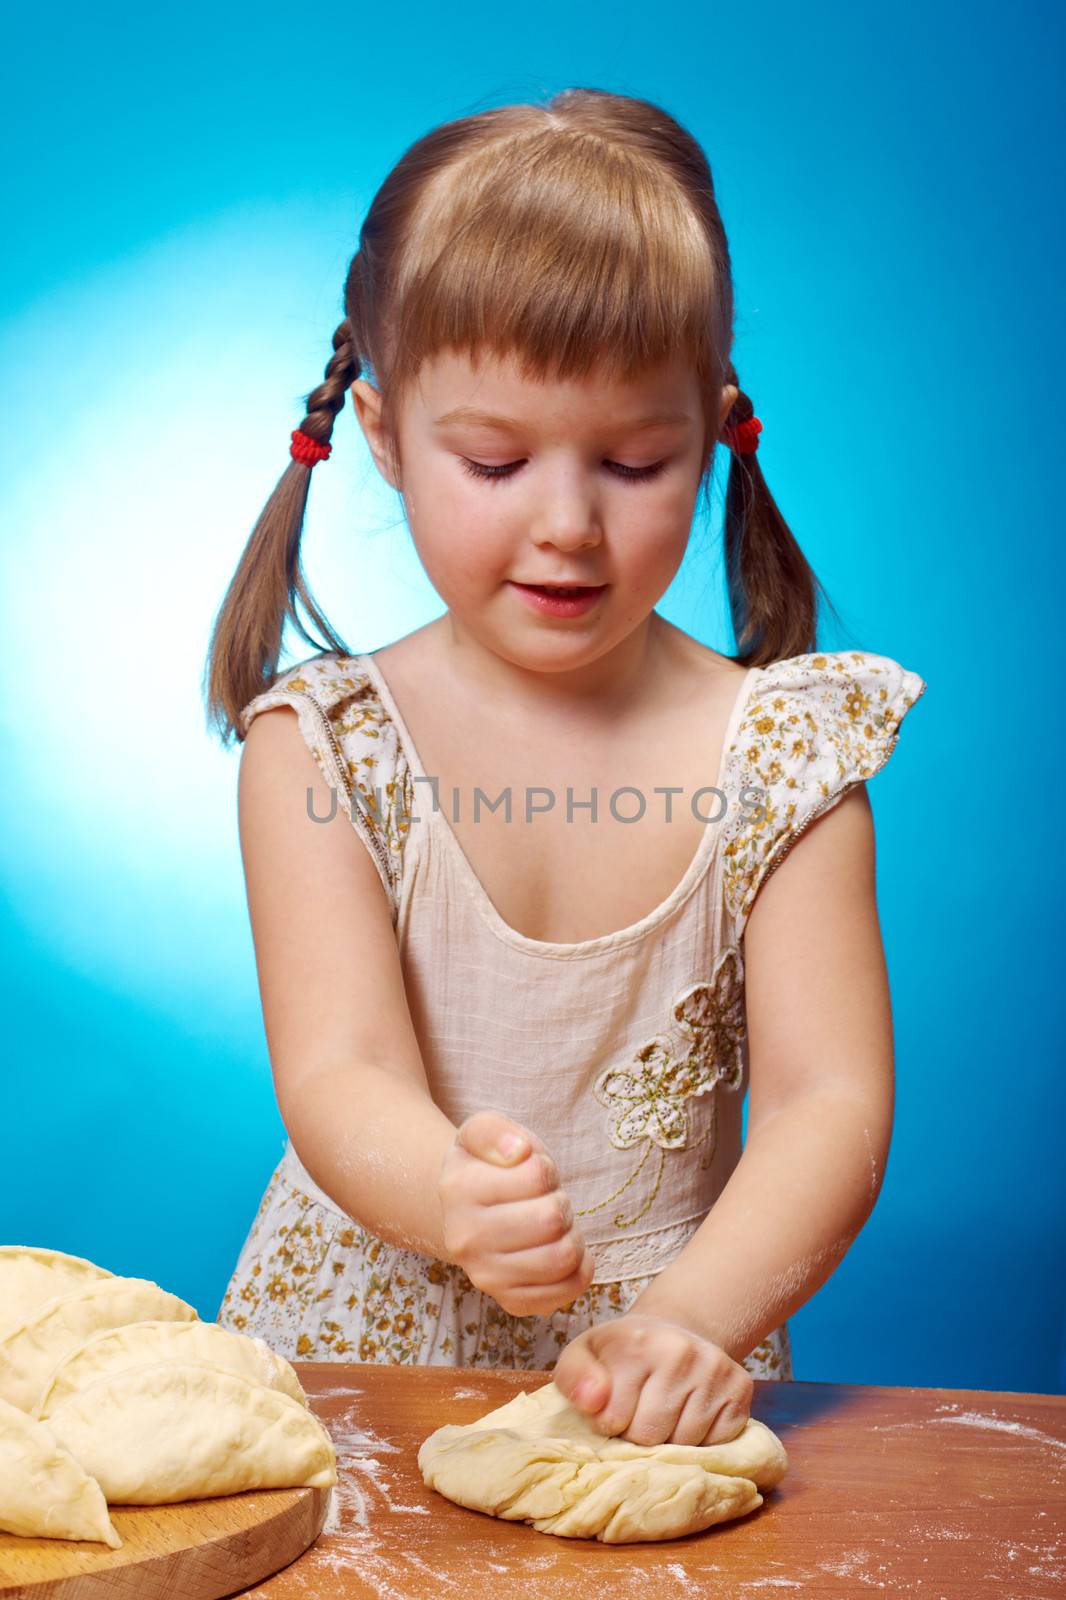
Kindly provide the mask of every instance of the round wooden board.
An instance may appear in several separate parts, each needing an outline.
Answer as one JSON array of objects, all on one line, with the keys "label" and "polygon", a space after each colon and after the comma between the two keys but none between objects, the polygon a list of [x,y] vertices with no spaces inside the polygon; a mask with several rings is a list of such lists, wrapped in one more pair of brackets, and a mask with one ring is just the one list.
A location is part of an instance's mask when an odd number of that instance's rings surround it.
[{"label": "round wooden board", "polygon": [[108,1513],[124,1545],[118,1551],[97,1542],[20,1537],[0,1531],[0,1598],[6,1600],[112,1600],[115,1595],[136,1596],[138,1600],[218,1600],[257,1583],[295,1560],[317,1539],[327,1515],[332,1488],[259,1490],[209,1499],[154,1506],[111,1506]]}]

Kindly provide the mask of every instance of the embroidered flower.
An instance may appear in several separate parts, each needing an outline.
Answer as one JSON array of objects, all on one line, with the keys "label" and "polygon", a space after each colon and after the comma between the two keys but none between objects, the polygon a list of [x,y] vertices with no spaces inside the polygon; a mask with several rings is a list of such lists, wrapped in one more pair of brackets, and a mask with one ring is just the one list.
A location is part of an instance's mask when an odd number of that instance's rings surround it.
[{"label": "embroidered flower", "polygon": [[719,1081],[728,1089],[739,1087],[743,1068],[742,1043],[746,1036],[742,958],[738,947],[732,946],[722,952],[710,981],[696,984],[675,1001],[674,1015],[678,1028],[692,1043],[692,1056],[698,1064],[700,1087],[693,1092],[702,1093]]},{"label": "embroidered flower", "polygon": [[602,1103],[616,1111],[609,1138],[616,1148],[626,1149],[648,1137],[664,1148],[682,1147],[687,1137],[688,1124],[682,1101],[691,1094],[705,1092],[711,1082],[698,1083],[694,1063],[688,1054],[679,1058],[674,1055],[672,1040],[660,1037],[638,1049],[632,1062],[620,1069],[609,1068],[596,1080],[594,1091]]},{"label": "embroidered flower", "polygon": [[658,1194],[663,1176],[666,1150],[706,1147],[700,1166],[705,1170],[715,1153],[717,1120],[714,1101],[703,1133],[692,1143],[687,1101],[711,1092],[720,1081],[729,1090],[741,1086],[743,1065],[742,1044],[746,1032],[743,997],[743,962],[740,947],[730,946],[720,954],[709,980],[698,982],[675,997],[672,1006],[673,1030],[644,1044],[624,1066],[605,1068],[592,1085],[598,1100],[614,1113],[609,1133],[612,1144],[622,1150],[642,1143],[644,1147],[638,1163],[618,1188],[575,1214],[590,1215],[616,1200],[637,1180],[653,1150],[658,1157],[644,1197],[633,1215],[615,1214],[614,1225],[628,1228],[648,1212]]},{"label": "embroidered flower", "polygon": [[738,1086],[742,1072],[741,1042],[745,1035],[743,999],[742,959],[738,948],[730,947],[721,954],[710,980],[693,985],[675,999],[672,1009],[678,1036],[660,1035],[640,1048],[623,1068],[608,1067],[592,1086],[598,1099],[615,1113],[609,1137],[616,1148],[624,1149],[648,1138],[664,1149],[685,1148],[690,1127],[684,1101],[712,1090],[720,1079],[730,1088]]}]

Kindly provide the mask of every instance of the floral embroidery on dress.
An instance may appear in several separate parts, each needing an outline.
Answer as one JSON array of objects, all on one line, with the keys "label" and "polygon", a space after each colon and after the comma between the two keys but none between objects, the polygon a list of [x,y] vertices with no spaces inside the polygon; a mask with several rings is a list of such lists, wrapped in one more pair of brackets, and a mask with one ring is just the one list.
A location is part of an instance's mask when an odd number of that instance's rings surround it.
[{"label": "floral embroidery on dress", "polygon": [[745,709],[729,754],[735,769],[729,783],[737,792],[758,791],[762,797],[756,808],[742,802],[728,821],[722,849],[724,899],[740,933],[761,882],[775,870],[805,828],[848,791],[880,770],[894,750],[903,716],[927,689],[923,679],[891,658],[862,651],[803,654],[763,667],[756,692]]},{"label": "floral embroidery on dress", "polygon": [[612,1112],[609,1139],[618,1150],[644,1143],[642,1158],[620,1187],[605,1198],[574,1213],[586,1216],[615,1200],[637,1177],[655,1146],[658,1150],[658,1169],[648,1195],[638,1211],[627,1219],[620,1212],[612,1219],[617,1227],[629,1227],[646,1213],[657,1196],[663,1176],[666,1149],[709,1147],[700,1164],[705,1169],[715,1150],[716,1120],[713,1107],[707,1130],[691,1144],[687,1100],[713,1092],[720,1082],[727,1091],[740,1087],[743,1073],[743,1042],[746,1037],[742,955],[738,946],[730,946],[719,954],[710,980],[697,982],[675,998],[672,1007],[675,1032],[659,1035],[639,1048],[625,1067],[608,1066],[592,1084],[597,1099]]}]

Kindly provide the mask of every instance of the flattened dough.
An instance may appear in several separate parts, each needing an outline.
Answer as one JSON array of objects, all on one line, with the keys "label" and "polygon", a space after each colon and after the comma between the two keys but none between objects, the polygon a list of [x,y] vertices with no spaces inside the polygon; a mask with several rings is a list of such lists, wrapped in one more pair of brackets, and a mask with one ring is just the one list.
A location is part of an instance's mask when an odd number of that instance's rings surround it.
[{"label": "flattened dough", "polygon": [[619,1543],[679,1537],[748,1513],[764,1502],[760,1490],[776,1486],[788,1469],[787,1455],[777,1435],[753,1417],[732,1441],[704,1446],[669,1444],[646,1446],[601,1434],[552,1382],[532,1392],[525,1392],[469,1425],[443,1425],[425,1439],[417,1455],[425,1484],[461,1505],[509,1520],[526,1520],[541,1532]]},{"label": "flattened dough", "polygon": [[61,1359],[97,1331],[147,1319],[199,1321],[195,1308],[148,1279],[111,1276],[46,1302],[19,1325],[7,1328],[0,1337],[0,1397],[28,1412],[33,1412],[45,1383]]},{"label": "flattened dough", "polygon": [[129,1367],[160,1362],[207,1363],[241,1375],[286,1394],[307,1408],[308,1400],[292,1365],[259,1338],[240,1334],[214,1323],[195,1321],[143,1320],[98,1332],[65,1356],[45,1382],[33,1413],[43,1420],[72,1394],[102,1377]]},{"label": "flattened dough", "polygon": [[102,1488],[66,1448],[60,1445],[48,1425],[29,1416],[25,1412],[0,1398],[0,1530],[22,1536],[101,1541],[114,1548],[121,1548],[123,1542],[112,1524]]},{"label": "flattened dough", "polygon": [[28,1319],[33,1312],[50,1299],[64,1295],[90,1282],[113,1277],[112,1273],[88,1260],[49,1248],[20,1245],[0,1245],[0,1334]]},{"label": "flattened dough", "polygon": [[163,1362],[128,1368],[102,1378],[71,1395],[51,1413],[47,1423],[57,1439],[99,1483],[109,1504],[151,1505],[224,1495],[252,1489],[302,1486],[327,1487],[337,1483],[334,1446],[327,1431],[310,1410],[287,1395],[232,1372],[205,1364]]}]

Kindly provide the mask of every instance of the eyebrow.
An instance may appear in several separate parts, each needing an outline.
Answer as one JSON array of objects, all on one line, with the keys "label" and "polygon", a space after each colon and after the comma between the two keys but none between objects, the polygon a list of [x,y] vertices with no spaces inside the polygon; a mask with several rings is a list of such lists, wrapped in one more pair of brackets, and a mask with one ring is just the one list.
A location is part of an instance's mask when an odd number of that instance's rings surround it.
[{"label": "eyebrow", "polygon": [[[524,425],[520,420],[470,407],[458,407],[434,419],[436,425],[441,426],[456,423],[470,423],[503,430],[520,431]],[[656,426],[685,423],[693,420],[687,412],[666,411],[646,416],[620,425],[626,431],[645,430]]]}]

